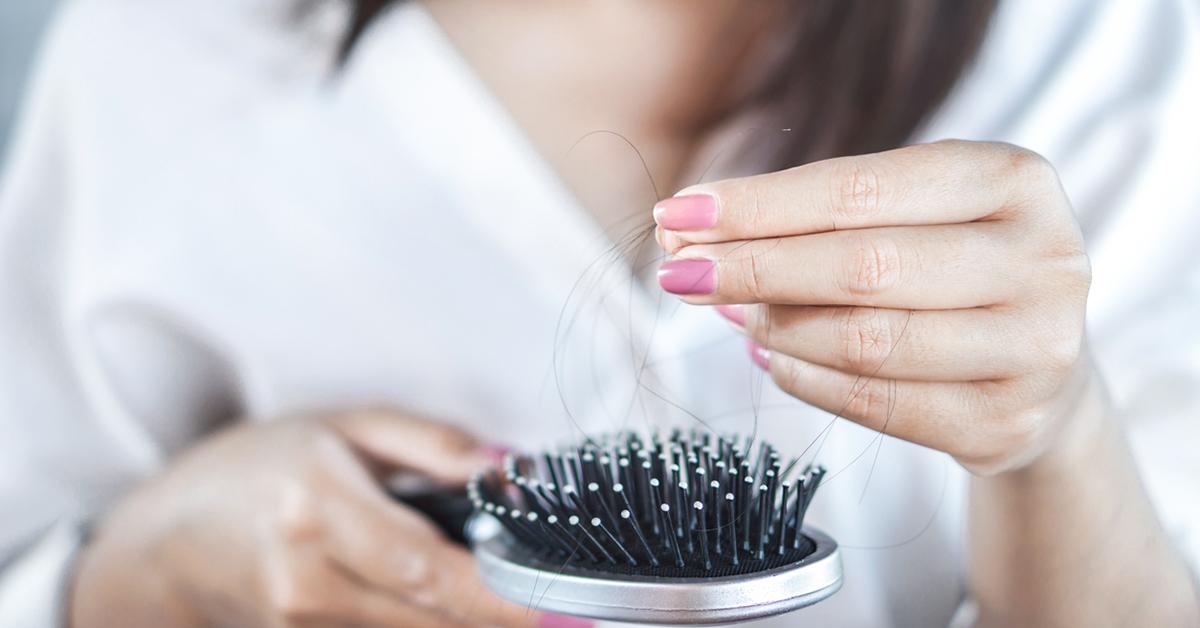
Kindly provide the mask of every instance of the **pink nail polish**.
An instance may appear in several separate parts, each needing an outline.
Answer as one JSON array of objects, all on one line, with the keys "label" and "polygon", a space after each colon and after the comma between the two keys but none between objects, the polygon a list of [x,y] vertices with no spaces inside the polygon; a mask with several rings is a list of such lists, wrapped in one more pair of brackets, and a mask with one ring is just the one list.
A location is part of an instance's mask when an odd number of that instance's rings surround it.
[{"label": "pink nail polish", "polygon": [[719,314],[734,324],[739,327],[745,327],[746,319],[745,309],[743,305],[718,305],[714,307]]},{"label": "pink nail polish", "polygon": [[717,216],[717,202],[714,196],[706,194],[692,194],[673,197],[661,200],[655,206],[653,210],[653,216],[656,223],[664,229],[676,231],[691,231],[711,228],[716,224]]},{"label": "pink nail polish", "polygon": [[769,365],[770,351],[764,347],[752,341],[747,341],[747,349],[754,363],[764,370],[769,370]]},{"label": "pink nail polish", "polygon": [[504,446],[492,444],[485,444],[480,449],[484,456],[491,460],[494,464],[498,465],[502,463],[504,457],[513,451],[509,448]]},{"label": "pink nail polish", "polygon": [[712,293],[715,289],[715,265],[713,261],[708,259],[694,258],[690,259],[673,259],[663,263],[658,272],[657,276],[661,287],[668,292],[681,295],[699,295]]},{"label": "pink nail polish", "polygon": [[539,619],[538,624],[539,628],[593,628],[595,624],[589,620],[579,618],[549,614],[543,614]]}]

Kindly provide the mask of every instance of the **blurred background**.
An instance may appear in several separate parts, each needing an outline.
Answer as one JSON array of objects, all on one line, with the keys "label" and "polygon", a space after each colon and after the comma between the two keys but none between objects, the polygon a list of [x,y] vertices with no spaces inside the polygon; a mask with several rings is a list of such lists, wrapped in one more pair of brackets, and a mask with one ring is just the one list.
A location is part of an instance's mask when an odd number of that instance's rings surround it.
[{"label": "blurred background", "polygon": [[53,11],[58,4],[57,0],[4,0],[0,5],[0,169],[2,169],[7,155],[7,149],[16,113],[19,107],[22,91],[29,77],[30,65],[36,53],[38,41]]},{"label": "blurred background", "polygon": [[[500,73],[533,122],[545,122],[546,154],[568,156],[559,182],[459,56],[475,41],[478,58],[518,40],[500,28],[467,28],[459,48],[422,12],[381,17],[339,90],[320,91],[343,31],[346,0],[98,0],[99,10],[68,14],[66,0],[0,0],[0,341],[0,628],[49,625],[11,619],[7,609],[49,617],[65,587],[32,578],[71,567],[76,509],[91,517],[155,467],[241,416],[282,417],[382,400],[468,428],[496,446],[530,447],[579,427],[579,416],[609,426],[616,407],[664,417],[705,407],[708,426],[744,425],[797,453],[816,440],[830,469],[854,468],[842,485],[864,487],[848,500],[818,503],[814,515],[849,547],[869,550],[846,559],[857,579],[815,617],[890,617],[852,625],[944,626],[962,593],[957,536],[966,472],[916,445],[890,440],[881,459],[878,434],[843,422],[826,448],[829,417],[784,396],[747,360],[743,340],[707,311],[682,309],[650,285],[639,325],[649,330],[645,355],[634,339],[633,269],[657,270],[633,253],[628,264],[599,264],[625,249],[623,209],[644,225],[659,191],[637,146],[673,147],[655,132],[684,97],[665,89],[657,116],[643,117],[636,89],[528,90],[536,71]],[[1200,566],[1200,456],[1200,226],[1200,0],[1000,0],[992,37],[921,139],[953,137],[1010,141],[1043,153],[1055,164],[1080,212],[1094,267],[1089,317],[1094,350],[1128,422],[1143,477],[1174,541]],[[78,89],[35,108],[97,115],[78,137],[34,132],[17,168],[10,151],[48,27],[59,14],[55,40],[66,40]],[[755,130],[749,107],[721,137],[701,137],[708,166]],[[687,408],[642,385],[652,343]],[[846,2],[875,17],[890,7],[972,6],[969,1]],[[643,58],[614,45],[599,78],[642,67]],[[581,69],[594,62],[592,41],[626,42],[601,31],[596,39],[569,39]],[[213,486],[231,486],[251,459],[212,471]],[[829,136],[883,125],[866,115]],[[888,50],[852,39],[831,52]],[[493,20],[499,4],[457,3]],[[643,133],[631,140],[610,129],[610,117]],[[662,52],[657,28],[629,26]],[[915,81],[894,80],[904,112]],[[570,189],[612,215],[590,216]],[[513,44],[532,63],[555,55]],[[864,54],[859,76],[888,65]],[[819,87],[852,83],[833,71]],[[579,5],[656,8],[656,2]],[[664,61],[662,76],[692,78]],[[854,108],[830,97],[829,110]],[[757,3],[711,3],[740,10]]]}]

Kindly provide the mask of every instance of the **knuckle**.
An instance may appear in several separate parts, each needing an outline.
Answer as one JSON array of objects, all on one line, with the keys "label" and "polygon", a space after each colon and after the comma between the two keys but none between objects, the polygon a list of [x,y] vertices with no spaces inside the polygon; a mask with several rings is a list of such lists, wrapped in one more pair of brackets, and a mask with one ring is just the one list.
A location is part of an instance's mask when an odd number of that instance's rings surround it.
[{"label": "knuckle", "polygon": [[1030,372],[1043,371],[1055,374],[1062,374],[1075,368],[1084,352],[1085,318],[1085,302],[1070,296],[1045,298],[1049,304],[1032,315],[1032,322],[1025,325],[1028,335],[1033,341],[1026,352],[1028,357],[1026,366]]},{"label": "knuckle", "polygon": [[870,159],[865,157],[839,159],[832,178],[832,207],[835,213],[834,219],[848,226],[859,224],[864,219],[878,213],[882,206],[882,177],[877,166],[871,163]]},{"label": "knuckle", "polygon": [[845,414],[854,417],[869,427],[876,428],[880,427],[887,417],[893,405],[893,397],[890,381],[871,378],[859,378],[852,386],[847,400]]},{"label": "knuckle", "polygon": [[866,296],[877,295],[894,285],[901,271],[901,256],[895,240],[878,236],[871,237],[860,235],[850,236],[849,246],[850,254],[849,261],[845,266],[843,282],[845,292],[852,296]]},{"label": "knuckle", "polygon": [[804,368],[798,361],[792,360],[774,360],[771,366],[770,374],[777,387],[795,396],[800,389],[799,385],[800,369]]},{"label": "knuckle", "polygon": [[743,305],[742,309],[745,319],[744,327],[749,337],[760,344],[765,345],[770,344],[776,332],[775,328],[779,321],[778,306],[766,305]]},{"label": "knuckle", "polygon": [[[338,431],[327,429],[320,429],[309,434],[305,443],[305,453],[309,461],[326,461],[339,458],[345,450],[345,441]],[[317,475],[321,472],[316,468],[306,469],[307,475]]]},{"label": "knuckle", "polygon": [[963,448],[957,457],[974,472],[981,475],[993,475],[1016,467],[1028,460],[1044,440],[1051,426],[1050,412],[1037,407],[1023,410],[999,409],[982,418],[984,427],[979,430],[979,436]]},{"label": "knuckle", "polygon": [[1092,271],[1090,259],[1083,247],[1081,241],[1066,242],[1059,251],[1050,251],[1042,258],[1040,267],[1042,283],[1052,289],[1054,295],[1077,303],[1085,301],[1092,284]]},{"label": "knuckle", "polygon": [[1018,182],[1024,185],[1034,185],[1036,189],[1041,190],[1052,186],[1056,188],[1058,184],[1058,175],[1056,170],[1049,160],[1037,152],[1022,147],[1011,145],[1005,145],[1005,155],[1004,170]]},{"label": "knuckle", "polygon": [[1014,412],[995,422],[994,446],[1002,458],[1009,459],[1019,458],[1041,440],[1049,422],[1045,412],[1037,409]]},{"label": "knuckle", "polygon": [[475,443],[470,436],[456,428],[447,425],[431,424],[426,424],[423,426],[428,445],[435,450],[445,452],[463,452],[471,450]]},{"label": "knuckle", "polygon": [[801,399],[805,399],[807,394],[812,393],[803,385],[804,375],[804,370],[810,368],[809,365],[798,360],[784,359],[774,359],[771,365],[770,373],[773,380],[778,387],[792,396]]},{"label": "knuckle", "polygon": [[287,621],[299,621],[315,618],[321,614],[321,610],[316,592],[309,590],[297,577],[290,575],[285,575],[274,580],[271,584],[268,594],[268,602],[271,614]]},{"label": "knuckle", "polygon": [[1069,283],[1086,296],[1090,289],[1093,277],[1091,264],[1089,256],[1082,249],[1082,243],[1080,249],[1076,254],[1069,256],[1066,265],[1066,271]]},{"label": "knuckle", "polygon": [[844,364],[854,370],[860,370],[878,367],[887,358],[897,341],[897,331],[894,324],[876,308],[862,307],[850,307],[840,321],[839,334]]},{"label": "knuckle", "polygon": [[1082,354],[1082,340],[1080,335],[1073,335],[1064,338],[1052,340],[1046,348],[1046,361],[1051,372],[1059,374],[1067,373],[1074,369]]},{"label": "knuckle", "polygon": [[414,589],[419,590],[427,587],[431,584],[433,571],[430,567],[429,561],[423,553],[409,551],[403,554],[398,562],[398,575],[400,579],[407,583]]},{"label": "knuckle", "polygon": [[1045,339],[1041,344],[1043,362],[1051,372],[1059,373],[1068,371],[1074,368],[1083,352],[1082,329],[1069,329]]},{"label": "knuckle", "polygon": [[769,223],[766,208],[771,205],[763,199],[764,185],[749,185],[749,194],[750,202],[745,206],[744,213],[741,219],[748,229],[747,233],[763,233],[768,231]]},{"label": "knuckle", "polygon": [[444,597],[439,589],[440,584],[436,575],[432,573],[421,581],[412,584],[405,592],[406,597],[419,606],[427,608],[445,608],[453,605],[448,605],[442,602]]},{"label": "knuckle", "polygon": [[768,271],[767,256],[756,247],[751,247],[747,253],[745,267],[745,289],[753,301],[761,301],[766,297],[765,280]]},{"label": "knuckle", "polygon": [[284,540],[290,543],[305,542],[321,536],[324,531],[325,525],[317,500],[308,490],[298,486],[292,486],[283,491],[275,520],[277,531]]},{"label": "knuckle", "polygon": [[452,432],[447,430],[434,427],[430,427],[428,433],[428,441],[430,446],[438,450],[455,450],[460,448],[461,440]]}]

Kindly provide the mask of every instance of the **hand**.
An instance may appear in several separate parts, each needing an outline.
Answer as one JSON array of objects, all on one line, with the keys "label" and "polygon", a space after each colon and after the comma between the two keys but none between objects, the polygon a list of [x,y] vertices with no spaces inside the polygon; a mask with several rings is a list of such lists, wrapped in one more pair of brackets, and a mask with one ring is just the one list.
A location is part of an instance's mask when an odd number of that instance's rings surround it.
[{"label": "hand", "polygon": [[1084,353],[1084,314],[1091,274],[1080,231],[1053,167],[1035,153],[1005,144],[947,141],[869,155],[828,160],[774,173],[695,186],[655,206],[659,242],[673,257],[658,271],[661,286],[694,304],[751,304],[718,308],[752,339],[751,352],[785,391],[816,406],[886,433],[949,453],[974,473],[991,474],[1028,465],[1068,431],[1077,401],[1094,376]]},{"label": "hand", "polygon": [[489,461],[472,439],[452,428],[381,410],[243,426],[219,435],[189,451],[163,473],[122,501],[102,523],[80,562],[73,587],[72,626],[292,626],[536,626],[538,615],[494,597],[479,584],[470,554],[446,540],[428,520],[391,500],[380,488],[371,471],[409,470],[446,483],[459,483]]}]

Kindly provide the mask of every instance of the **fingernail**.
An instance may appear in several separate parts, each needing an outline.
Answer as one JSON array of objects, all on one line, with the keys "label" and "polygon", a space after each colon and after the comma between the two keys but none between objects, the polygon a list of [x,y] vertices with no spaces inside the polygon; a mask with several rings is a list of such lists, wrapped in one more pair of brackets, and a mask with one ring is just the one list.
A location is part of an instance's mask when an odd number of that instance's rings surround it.
[{"label": "fingernail", "polygon": [[509,448],[501,445],[491,444],[484,444],[480,449],[480,453],[493,464],[497,465],[501,464],[505,456],[513,451]]},{"label": "fingernail", "polygon": [[747,349],[753,362],[764,370],[769,370],[769,364],[770,352],[764,347],[752,341],[747,341]]},{"label": "fingernail", "polygon": [[718,305],[714,307],[719,314],[737,326],[744,328],[746,320],[746,314],[743,305]]},{"label": "fingernail", "polygon": [[653,217],[657,224],[667,230],[682,231],[691,231],[711,228],[716,224],[717,216],[717,202],[714,196],[707,194],[689,194],[660,200],[653,208]]},{"label": "fingernail", "polygon": [[675,259],[665,262],[660,268],[657,275],[661,287],[669,293],[684,295],[690,295],[711,294],[715,289],[715,265],[713,260],[694,258],[692,259]]},{"label": "fingernail", "polygon": [[539,628],[591,628],[596,624],[589,620],[573,617],[549,614],[542,614],[539,620]]}]

